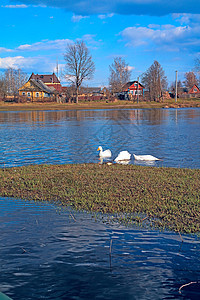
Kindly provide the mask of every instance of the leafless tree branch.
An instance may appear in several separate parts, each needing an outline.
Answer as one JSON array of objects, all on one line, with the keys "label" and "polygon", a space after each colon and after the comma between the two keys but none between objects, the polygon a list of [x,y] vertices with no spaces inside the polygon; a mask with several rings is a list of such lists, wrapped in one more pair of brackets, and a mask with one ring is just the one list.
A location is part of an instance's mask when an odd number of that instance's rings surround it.
[{"label": "leafless tree branch", "polygon": [[76,101],[78,104],[78,99],[79,89],[82,84],[83,81],[87,79],[91,79],[94,73],[95,69],[95,65],[94,63],[87,47],[83,41],[77,41],[73,44],[68,44],[66,51],[64,55],[64,58],[66,62],[65,69],[65,75],[68,79],[70,81],[75,84],[76,92]]}]

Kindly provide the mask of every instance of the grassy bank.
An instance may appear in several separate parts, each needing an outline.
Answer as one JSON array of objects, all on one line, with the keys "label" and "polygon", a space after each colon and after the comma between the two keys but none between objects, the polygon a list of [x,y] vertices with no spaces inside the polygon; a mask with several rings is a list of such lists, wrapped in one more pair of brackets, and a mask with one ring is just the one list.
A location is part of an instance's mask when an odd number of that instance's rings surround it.
[{"label": "grassy bank", "polygon": [[194,107],[200,107],[200,99],[179,99],[176,103],[174,99],[170,99],[163,102],[141,102],[137,103],[137,102],[126,101],[104,102],[106,101],[98,102],[81,102],[77,104],[71,103],[72,104],[64,103],[60,104],[56,103],[8,103],[0,102],[0,111],[10,111],[33,110],[63,110],[86,109],[96,109],[129,108],[171,108]]},{"label": "grassy bank", "polygon": [[193,233],[200,233],[200,170],[165,168],[145,167],[130,165],[120,165],[114,164],[110,166],[105,164],[101,165],[93,164],[75,164],[73,165],[38,165],[13,168],[0,169],[0,196],[12,197],[26,199],[57,202],[65,206],[69,206],[77,210],[84,210],[92,212],[98,212],[116,214],[125,222],[130,222],[142,224],[144,222],[156,227],[168,229],[178,232]]}]

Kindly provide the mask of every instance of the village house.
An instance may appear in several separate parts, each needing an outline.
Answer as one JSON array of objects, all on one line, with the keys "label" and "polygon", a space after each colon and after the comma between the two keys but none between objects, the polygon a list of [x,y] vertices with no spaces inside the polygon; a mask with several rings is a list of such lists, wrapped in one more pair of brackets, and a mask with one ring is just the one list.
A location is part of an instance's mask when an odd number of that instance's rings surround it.
[{"label": "village house", "polygon": [[58,102],[61,97],[59,95],[62,91],[62,86],[59,80],[55,74],[56,73],[50,74],[36,74],[32,73],[29,79],[23,86],[19,88],[19,101],[32,101],[30,102],[38,101],[47,102],[56,101]]},{"label": "village house", "polygon": [[80,96],[89,96],[100,95],[101,93],[101,88],[99,87],[81,87],[80,90]]},{"label": "village house", "polygon": [[32,79],[39,81],[40,80],[46,85],[51,88],[52,87],[60,93],[61,93],[62,89],[62,86],[58,78],[55,73],[51,74],[36,74],[32,73],[29,79],[29,80]]},{"label": "village house", "polygon": [[200,90],[196,84],[194,84],[192,88],[188,91],[188,94],[193,94],[191,95],[198,94],[199,94],[200,97]]},{"label": "village house", "polygon": [[[200,98],[200,91],[199,87],[195,84],[191,87],[193,88],[182,87],[178,87],[178,91],[177,89],[178,94],[178,98]],[[174,87],[170,94],[170,95],[173,99],[175,96],[175,89]]]},{"label": "village house", "polygon": [[56,91],[54,87],[49,87],[42,81],[40,80],[30,79],[20,88],[19,89],[19,100],[23,102],[26,101],[32,101],[30,102],[39,101],[45,102],[52,101],[56,101],[57,96],[58,92]]},{"label": "village house", "polygon": [[131,81],[127,83],[123,86],[122,92],[118,93],[118,96],[120,99],[129,100],[143,99],[144,92],[144,88],[145,88],[140,82],[136,81]]}]

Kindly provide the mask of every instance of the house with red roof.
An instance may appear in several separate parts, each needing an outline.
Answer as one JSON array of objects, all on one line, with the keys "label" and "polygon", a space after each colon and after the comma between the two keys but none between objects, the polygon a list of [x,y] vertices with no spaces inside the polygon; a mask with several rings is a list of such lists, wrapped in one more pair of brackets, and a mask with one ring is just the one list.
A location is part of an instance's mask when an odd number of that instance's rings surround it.
[{"label": "house with red roof", "polygon": [[138,81],[129,81],[131,82],[127,82],[123,87],[122,92],[118,95],[120,99],[131,100],[133,100],[139,98],[143,98],[144,90],[145,87]]},{"label": "house with red roof", "polygon": [[188,94],[200,94],[200,90],[198,86],[195,84],[194,84],[192,88],[188,91]]}]

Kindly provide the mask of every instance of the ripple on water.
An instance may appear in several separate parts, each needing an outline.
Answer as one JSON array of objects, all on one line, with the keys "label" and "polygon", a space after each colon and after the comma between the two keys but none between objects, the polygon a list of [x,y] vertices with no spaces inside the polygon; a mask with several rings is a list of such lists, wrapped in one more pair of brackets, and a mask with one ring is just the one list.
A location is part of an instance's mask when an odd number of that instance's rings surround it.
[{"label": "ripple on water", "polygon": [[[127,228],[117,225],[110,225],[94,221],[89,214],[73,212],[75,219],[70,218],[71,212],[66,210],[58,211],[53,205],[10,199],[0,198],[0,228],[1,232],[0,239],[0,262],[1,266],[0,281],[0,290],[14,299],[123,299],[158,299],[158,290],[160,299],[176,299],[180,297],[178,290],[181,285],[200,278],[200,262],[199,258],[200,244],[199,240],[194,237],[185,235],[181,244],[179,235],[168,232],[151,231],[133,227]],[[186,292],[182,289],[182,295],[186,293],[189,300],[191,295],[191,290]],[[112,239],[112,247],[109,246]],[[196,289],[195,295],[199,294]]]},{"label": "ripple on water", "polygon": [[197,168],[200,168],[199,148],[200,142],[200,108],[191,108],[189,109],[127,109],[121,110],[115,109],[111,110],[51,111],[34,112],[0,112],[0,127],[1,131],[0,150],[0,166],[10,167],[31,164],[53,163],[53,164],[76,163],[98,163],[97,154],[96,150],[99,145],[112,150],[114,159],[120,151],[126,150],[137,155],[146,154],[151,154],[163,160],[152,162],[139,162],[132,159],[130,163],[138,165]]}]

